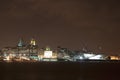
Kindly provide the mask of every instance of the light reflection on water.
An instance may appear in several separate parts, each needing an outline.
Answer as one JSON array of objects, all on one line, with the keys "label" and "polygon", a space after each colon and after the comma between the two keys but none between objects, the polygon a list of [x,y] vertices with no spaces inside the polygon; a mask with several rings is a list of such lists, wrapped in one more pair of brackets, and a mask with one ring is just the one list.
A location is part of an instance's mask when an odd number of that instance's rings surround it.
[{"label": "light reflection on water", "polygon": [[47,62],[31,63],[0,63],[0,68],[1,78],[0,80],[114,80],[118,79],[119,80],[119,73],[117,72],[120,72],[120,62],[100,62],[96,62],[92,61],[94,62]]}]

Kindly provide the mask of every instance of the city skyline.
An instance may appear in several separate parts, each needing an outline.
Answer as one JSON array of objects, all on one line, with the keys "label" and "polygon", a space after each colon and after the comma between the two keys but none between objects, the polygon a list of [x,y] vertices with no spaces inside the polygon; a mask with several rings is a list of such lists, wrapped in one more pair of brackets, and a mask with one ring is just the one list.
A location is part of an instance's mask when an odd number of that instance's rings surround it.
[{"label": "city skyline", "polygon": [[15,45],[11,46],[5,46],[0,49],[9,48],[7,49],[12,48],[10,49],[14,48],[12,49],[17,48],[22,47],[20,48],[24,47],[22,48],[27,47],[31,46],[30,45],[35,47],[35,46],[40,49],[46,49],[44,48],[49,47],[53,50],[57,50],[59,48],[64,48],[70,50],[82,52],[86,52],[95,53],[100,53],[104,55],[105,54],[106,55],[110,55],[108,54],[113,55],[119,55],[119,53],[115,54],[116,53],[106,53],[102,51],[102,47],[101,46],[97,46],[99,47],[95,49],[96,48],[92,49],[91,49],[86,46],[84,46],[80,48],[76,48],[76,49],[63,46],[59,45],[52,47],[54,46],[49,45],[39,46],[41,45],[37,44],[39,40],[36,40],[36,39],[32,37],[32,38],[27,41],[24,40],[24,38],[20,38],[16,43]]},{"label": "city skyline", "polygon": [[26,62],[30,62],[34,61],[32,62],[48,61],[76,61],[74,62],[78,61],[82,61],[86,60],[88,61],[92,60],[97,61],[109,61],[118,60],[116,61],[120,60],[120,55],[113,54],[109,55],[111,54],[106,54],[102,52],[97,52],[97,53],[93,51],[90,51],[84,48],[85,49],[79,50],[71,50],[67,48],[64,48],[60,46],[55,49],[54,49],[49,46],[44,47],[42,48],[38,48],[40,47],[36,44],[36,40],[32,38],[29,44],[25,44],[22,39],[20,39],[16,47],[6,47],[1,50],[0,55],[0,61],[13,62],[17,61],[19,62],[23,62],[28,61]]},{"label": "city skyline", "polygon": [[61,46],[66,47],[72,49],[81,49],[86,46],[89,50],[98,51],[99,47],[101,47],[101,51],[106,53],[115,54],[119,54],[120,52],[120,47],[119,43],[120,39],[119,33],[120,35],[120,17],[120,13],[119,8],[120,10],[119,0],[96,0],[98,1],[93,0],[89,1],[89,0],[82,1],[84,0],[71,0],[67,1],[67,0],[64,1],[58,0],[59,1],[49,0],[2,0],[0,2],[0,34],[1,38],[0,43],[0,48],[2,48],[8,46],[14,46],[16,45],[18,40],[22,37],[24,41],[28,41],[28,43],[32,36],[33,37],[37,40],[37,44],[41,47],[48,45],[49,45],[54,48],[54,47]]}]

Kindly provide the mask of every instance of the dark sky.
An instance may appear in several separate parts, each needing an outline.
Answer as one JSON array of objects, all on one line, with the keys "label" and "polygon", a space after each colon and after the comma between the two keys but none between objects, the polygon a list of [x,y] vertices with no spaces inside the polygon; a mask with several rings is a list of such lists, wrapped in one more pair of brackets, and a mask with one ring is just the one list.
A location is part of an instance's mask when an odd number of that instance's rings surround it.
[{"label": "dark sky", "polygon": [[[58,46],[59,45],[63,47],[67,47],[71,49],[80,49],[86,46],[88,50],[95,51],[99,51],[107,53],[113,53],[115,54],[120,53],[120,5],[120,1],[118,0],[0,0],[0,48],[8,46],[16,46],[16,45],[18,41],[21,37],[28,43],[33,36],[37,41],[38,45],[41,47],[48,45],[54,48]],[[101,50],[98,50],[99,46],[101,46]]]}]

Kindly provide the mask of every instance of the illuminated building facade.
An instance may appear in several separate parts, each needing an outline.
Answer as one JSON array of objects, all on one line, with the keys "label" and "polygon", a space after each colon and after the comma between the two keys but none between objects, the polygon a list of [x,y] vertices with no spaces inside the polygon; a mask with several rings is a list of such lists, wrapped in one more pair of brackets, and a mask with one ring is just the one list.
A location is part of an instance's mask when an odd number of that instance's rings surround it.
[{"label": "illuminated building facade", "polygon": [[96,53],[96,54],[92,52],[82,51],[84,52],[77,51],[73,51],[66,49],[68,48],[64,48],[58,47],[57,49],[53,50],[48,46],[45,48],[43,48],[39,49],[35,39],[31,39],[30,43],[28,45],[26,44],[25,46],[25,42],[21,39],[20,39],[16,47],[6,47],[1,50],[0,60],[3,59],[1,60],[8,61],[62,61],[60,60],[65,61],[71,61],[86,60],[120,60],[120,56],[109,56],[101,54]]},{"label": "illuminated building facade", "polygon": [[38,45],[36,44],[36,40],[32,38],[29,45],[28,44],[29,54],[29,58],[32,60],[39,60],[38,55]]},{"label": "illuminated building facade", "polygon": [[47,46],[44,51],[43,53],[42,60],[43,61],[57,61],[57,53],[51,50],[51,48]]},{"label": "illuminated building facade", "polygon": [[106,60],[106,56],[102,54],[96,54],[88,52],[89,53],[80,53],[74,56],[73,59],[75,61],[76,61],[79,60],[77,61],[82,60]]},{"label": "illuminated building facade", "polygon": [[36,46],[36,42],[35,39],[32,38],[30,42],[31,47],[32,46]]},{"label": "illuminated building facade", "polygon": [[120,57],[118,56],[109,56],[110,58],[110,60],[120,60]]},{"label": "illuminated building facade", "polygon": [[20,47],[24,47],[25,45],[25,44],[22,39],[20,39],[17,46]]}]

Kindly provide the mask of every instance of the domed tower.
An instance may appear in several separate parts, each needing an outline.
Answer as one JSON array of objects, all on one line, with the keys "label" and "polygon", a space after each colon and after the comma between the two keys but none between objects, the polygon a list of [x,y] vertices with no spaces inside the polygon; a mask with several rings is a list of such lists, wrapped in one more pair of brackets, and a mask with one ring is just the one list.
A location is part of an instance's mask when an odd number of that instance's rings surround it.
[{"label": "domed tower", "polygon": [[25,45],[23,41],[24,40],[20,38],[20,39],[17,45],[19,47],[24,47]]},{"label": "domed tower", "polygon": [[32,46],[36,46],[36,42],[35,39],[32,38],[30,42],[31,47]]},{"label": "domed tower", "polygon": [[52,49],[48,46],[46,46],[45,50],[48,51],[50,51]]},{"label": "domed tower", "polygon": [[38,44],[37,46],[36,41],[33,37],[30,41],[29,45],[27,46],[30,48],[34,49],[38,48]]},{"label": "domed tower", "polygon": [[33,37],[30,41],[30,44],[28,45],[29,51],[29,53],[37,53],[38,49],[38,45],[36,45],[36,41]]},{"label": "domed tower", "polygon": [[36,45],[36,41],[33,37],[30,41],[29,46],[28,44],[29,53],[29,57],[34,60],[38,60],[38,46]]}]

